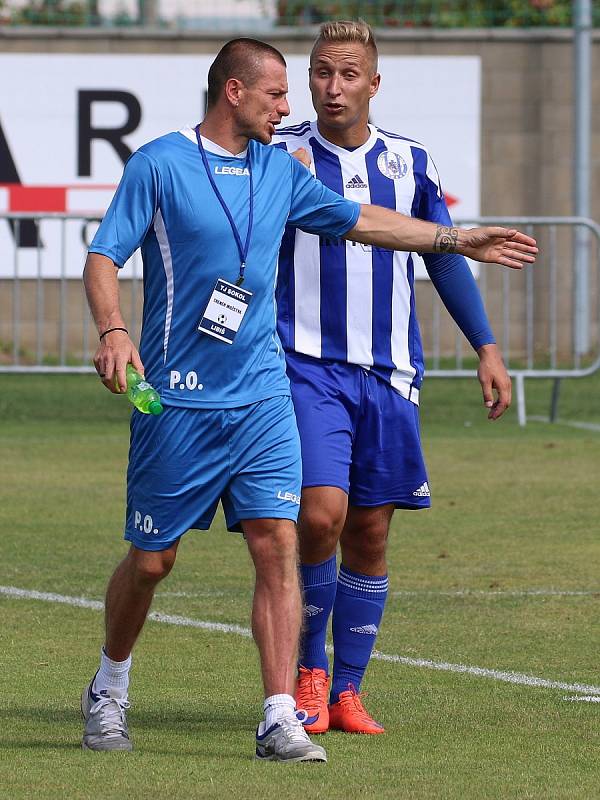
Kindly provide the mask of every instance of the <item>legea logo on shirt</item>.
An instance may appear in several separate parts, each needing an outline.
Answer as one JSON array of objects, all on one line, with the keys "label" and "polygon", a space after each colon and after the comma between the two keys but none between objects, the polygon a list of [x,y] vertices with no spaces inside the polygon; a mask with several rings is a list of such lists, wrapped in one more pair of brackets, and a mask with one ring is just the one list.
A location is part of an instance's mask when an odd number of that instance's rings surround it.
[{"label": "legea logo on shirt", "polygon": [[215,174],[224,175],[249,176],[249,171],[247,167],[241,168],[243,167],[219,166],[215,166]]}]

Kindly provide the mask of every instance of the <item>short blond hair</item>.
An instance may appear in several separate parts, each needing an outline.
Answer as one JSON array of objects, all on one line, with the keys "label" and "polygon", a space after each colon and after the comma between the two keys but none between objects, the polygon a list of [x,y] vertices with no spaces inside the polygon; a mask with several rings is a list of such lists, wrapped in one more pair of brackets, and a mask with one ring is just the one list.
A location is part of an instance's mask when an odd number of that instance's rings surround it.
[{"label": "short blond hair", "polygon": [[313,46],[310,59],[312,64],[313,57],[317,49],[322,43],[329,42],[355,43],[363,45],[370,55],[374,72],[377,71],[378,52],[374,34],[370,26],[360,19],[355,21],[345,20],[339,20],[327,22],[321,24],[318,36]]}]

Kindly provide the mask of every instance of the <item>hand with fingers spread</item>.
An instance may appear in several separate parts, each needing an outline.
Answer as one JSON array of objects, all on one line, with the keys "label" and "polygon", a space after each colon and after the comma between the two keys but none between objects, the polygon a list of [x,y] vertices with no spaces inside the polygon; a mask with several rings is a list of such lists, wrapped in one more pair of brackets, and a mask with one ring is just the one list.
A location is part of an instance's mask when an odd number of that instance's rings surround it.
[{"label": "hand with fingers spread", "polygon": [[[535,239],[517,230],[494,226],[488,226],[461,231],[458,252],[477,261],[488,263],[496,263],[514,269],[521,269],[527,264],[535,262],[538,249]],[[450,233],[453,229],[448,228],[444,229],[440,226],[438,235],[440,243],[440,251],[444,249],[443,242],[445,237],[452,238]]]},{"label": "hand with fingers spread", "polygon": [[480,360],[478,371],[478,378],[482,389],[484,404],[489,410],[488,419],[495,420],[501,417],[511,404],[511,381],[498,348],[495,344],[489,344],[481,347],[477,350]]}]

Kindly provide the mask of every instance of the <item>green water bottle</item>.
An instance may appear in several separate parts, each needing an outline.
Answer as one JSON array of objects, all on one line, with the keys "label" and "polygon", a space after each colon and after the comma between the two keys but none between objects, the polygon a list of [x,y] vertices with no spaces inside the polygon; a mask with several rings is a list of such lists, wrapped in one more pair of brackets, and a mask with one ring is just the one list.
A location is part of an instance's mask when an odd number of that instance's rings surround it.
[{"label": "green water bottle", "polygon": [[131,363],[128,363],[126,368],[127,390],[127,396],[133,405],[140,411],[146,414],[159,415],[163,410],[159,395],[156,391],[134,367]]}]

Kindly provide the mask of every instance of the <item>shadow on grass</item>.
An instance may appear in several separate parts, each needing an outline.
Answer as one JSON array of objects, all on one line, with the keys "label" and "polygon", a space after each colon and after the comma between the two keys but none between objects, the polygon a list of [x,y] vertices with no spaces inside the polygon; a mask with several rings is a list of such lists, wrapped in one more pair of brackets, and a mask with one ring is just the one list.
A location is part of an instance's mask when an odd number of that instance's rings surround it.
[{"label": "shadow on grass", "polygon": [[[206,707],[193,711],[182,709],[143,711],[132,711],[128,713],[128,720],[132,728],[138,729],[155,730],[163,733],[170,731],[174,734],[188,733],[217,732],[221,731],[236,732],[254,731],[259,720],[259,710],[254,713],[246,709],[240,710],[233,708],[212,708]],[[41,709],[33,707],[13,707],[0,710],[0,725],[5,731],[13,728],[15,723],[21,727],[25,721],[35,725],[45,724],[49,725],[83,723],[78,706],[60,709]]]}]

